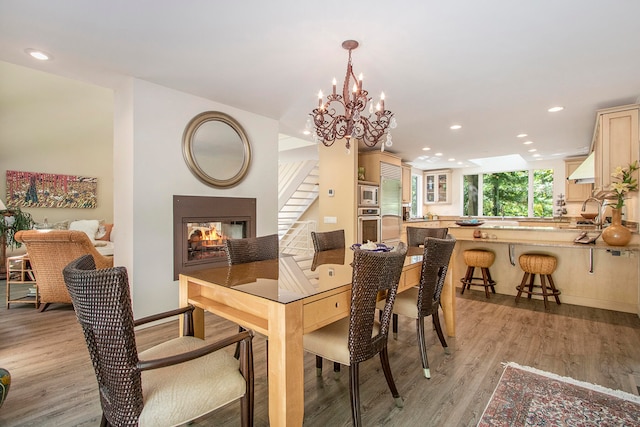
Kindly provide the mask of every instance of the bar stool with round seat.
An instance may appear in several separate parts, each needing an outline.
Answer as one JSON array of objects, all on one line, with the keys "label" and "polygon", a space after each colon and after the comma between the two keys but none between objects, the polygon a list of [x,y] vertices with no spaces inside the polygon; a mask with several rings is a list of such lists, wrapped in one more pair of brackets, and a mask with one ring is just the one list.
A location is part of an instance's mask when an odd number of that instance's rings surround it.
[{"label": "bar stool with round seat", "polygon": [[[489,268],[493,263],[495,259],[495,254],[490,250],[470,249],[463,252],[464,261],[467,266],[467,270],[465,276],[461,279],[462,285],[462,289],[461,294],[464,294],[465,289],[471,289],[471,285],[482,286],[485,288],[485,292],[486,298],[489,298],[489,287],[495,295],[495,286],[496,282],[491,278]],[[474,277],[475,268],[480,268],[483,277]]]},{"label": "bar stool with round seat", "polygon": [[[522,254],[519,258],[519,263],[524,273],[521,284],[515,287],[518,291],[515,302],[518,303],[520,297],[523,292],[527,294],[527,298],[531,300],[531,295],[539,295],[543,296],[544,300],[545,309],[549,310],[548,303],[548,297],[553,296],[558,304],[561,304],[559,297],[561,292],[556,288],[551,275],[555,271],[557,264],[557,258],[551,255],[541,254]],[[536,275],[540,276],[541,285],[534,285],[534,280]],[[541,288],[541,292],[534,292],[534,288]],[[547,288],[546,279],[549,285]]]}]

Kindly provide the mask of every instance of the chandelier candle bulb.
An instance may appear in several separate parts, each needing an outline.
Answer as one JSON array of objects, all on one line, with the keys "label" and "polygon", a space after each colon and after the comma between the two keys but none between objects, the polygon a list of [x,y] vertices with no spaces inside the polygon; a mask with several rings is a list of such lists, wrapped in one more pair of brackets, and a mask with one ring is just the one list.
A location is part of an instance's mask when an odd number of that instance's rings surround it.
[{"label": "chandelier candle bulb", "polygon": [[335,98],[336,94],[336,88],[337,82],[336,78],[333,78],[332,84],[333,88],[333,95]]}]

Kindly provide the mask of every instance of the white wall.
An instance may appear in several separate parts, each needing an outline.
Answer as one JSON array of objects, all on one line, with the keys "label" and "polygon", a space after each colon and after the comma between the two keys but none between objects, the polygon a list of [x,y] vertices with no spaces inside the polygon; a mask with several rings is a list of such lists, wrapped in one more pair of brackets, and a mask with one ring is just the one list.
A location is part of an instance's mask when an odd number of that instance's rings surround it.
[{"label": "white wall", "polygon": [[103,219],[107,222],[113,222],[113,158],[112,153],[113,131],[113,91],[108,89],[5,62],[0,62],[0,199],[6,202],[6,171],[11,170],[97,177],[97,207],[89,209],[69,208],[25,208],[24,211],[30,213],[36,222],[43,222],[46,217],[49,223],[77,219]]},{"label": "white wall", "polygon": [[[257,198],[257,235],[277,233],[277,227],[278,121],[137,79],[129,79],[116,92],[115,105],[114,178],[114,218],[118,228],[114,228],[116,243],[115,264],[127,266],[133,291],[134,310],[137,317],[176,307],[178,299],[178,282],[173,280],[173,195],[189,195]],[[234,117],[246,131],[252,150],[252,161],[247,177],[238,186],[228,189],[216,189],[201,183],[188,169],[183,159],[181,145],[184,128],[193,117],[204,111],[222,111]]]}]

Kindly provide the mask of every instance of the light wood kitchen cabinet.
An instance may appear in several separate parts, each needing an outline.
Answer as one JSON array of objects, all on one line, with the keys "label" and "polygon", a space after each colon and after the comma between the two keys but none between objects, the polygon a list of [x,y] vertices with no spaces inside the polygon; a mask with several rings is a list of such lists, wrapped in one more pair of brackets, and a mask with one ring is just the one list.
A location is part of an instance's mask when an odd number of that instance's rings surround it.
[{"label": "light wood kitchen cabinet", "polygon": [[445,203],[451,203],[450,183],[451,179],[451,170],[441,170],[437,171],[424,171],[425,193],[424,204]]},{"label": "light wood kitchen cabinet", "polygon": [[[607,191],[612,181],[611,173],[619,166],[626,167],[632,162],[639,159],[640,155],[639,104],[632,104],[598,111],[592,146],[595,156],[594,172],[595,179],[594,192]],[[626,203],[626,219],[633,221],[639,220],[637,205],[638,192],[630,194],[631,200]]]},{"label": "light wood kitchen cabinet", "polygon": [[597,121],[594,136],[593,148],[595,152],[595,190],[607,190],[611,182],[611,174],[617,166],[625,167],[631,162],[638,159],[639,155],[639,105],[635,104],[626,106],[598,111]]},{"label": "light wood kitchen cabinet", "polygon": [[578,184],[568,178],[583,162],[587,158],[586,157],[574,157],[565,159],[565,177],[567,178],[565,184],[565,200],[568,202],[583,202],[590,197],[593,188],[593,184],[579,183]]},{"label": "light wood kitchen cabinet", "polygon": [[380,165],[382,161],[393,165],[401,166],[401,158],[390,153],[385,152],[381,152],[378,150],[373,151],[367,151],[359,153],[358,158],[358,167],[365,167],[365,181],[374,182],[380,184]]},{"label": "light wood kitchen cabinet", "polygon": [[412,199],[411,182],[411,166],[402,164],[402,203],[411,203]]}]

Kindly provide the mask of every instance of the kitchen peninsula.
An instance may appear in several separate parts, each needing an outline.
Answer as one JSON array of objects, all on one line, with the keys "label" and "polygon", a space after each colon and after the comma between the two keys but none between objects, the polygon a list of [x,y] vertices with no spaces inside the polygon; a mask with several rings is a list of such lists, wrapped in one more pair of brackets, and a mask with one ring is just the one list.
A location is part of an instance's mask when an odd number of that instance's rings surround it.
[{"label": "kitchen peninsula", "polygon": [[[455,336],[455,293],[466,270],[462,252],[468,249],[485,249],[493,251],[496,255],[494,264],[490,268],[492,277],[496,282],[496,293],[516,296],[516,285],[520,284],[523,274],[517,259],[522,253],[541,253],[555,256],[559,262],[552,278],[561,292],[560,299],[562,303],[640,314],[639,287],[639,267],[640,235],[635,231],[629,245],[622,247],[609,246],[599,237],[594,244],[574,243],[574,239],[584,230],[595,237],[600,230],[585,230],[566,222],[562,223],[523,221],[524,225],[514,225],[514,221],[504,221],[502,226],[500,220],[491,221],[475,227],[455,225],[455,220],[447,218],[433,221],[407,221],[404,226],[429,227],[449,226],[449,233],[456,237],[458,242],[452,256],[443,302],[448,335]],[[487,238],[474,238],[474,230],[479,230]]]}]

